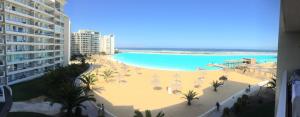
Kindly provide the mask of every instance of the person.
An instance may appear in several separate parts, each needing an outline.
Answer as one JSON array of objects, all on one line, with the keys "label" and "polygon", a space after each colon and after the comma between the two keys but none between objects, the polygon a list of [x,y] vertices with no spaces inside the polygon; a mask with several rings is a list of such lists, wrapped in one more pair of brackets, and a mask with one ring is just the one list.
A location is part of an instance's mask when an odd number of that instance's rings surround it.
[{"label": "person", "polygon": [[104,104],[101,104],[101,109],[103,113],[104,111]]},{"label": "person", "polygon": [[250,83],[248,86],[249,91],[250,91],[251,87]]},{"label": "person", "polygon": [[216,102],[217,111],[219,111],[220,106],[219,102]]}]

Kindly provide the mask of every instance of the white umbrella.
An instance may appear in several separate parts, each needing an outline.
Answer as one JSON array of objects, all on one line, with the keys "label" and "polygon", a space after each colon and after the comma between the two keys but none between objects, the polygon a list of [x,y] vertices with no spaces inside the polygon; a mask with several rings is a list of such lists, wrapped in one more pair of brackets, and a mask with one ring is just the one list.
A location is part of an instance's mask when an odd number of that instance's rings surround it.
[{"label": "white umbrella", "polygon": [[174,76],[174,77],[177,82],[178,79],[179,81],[180,75],[176,73]]}]

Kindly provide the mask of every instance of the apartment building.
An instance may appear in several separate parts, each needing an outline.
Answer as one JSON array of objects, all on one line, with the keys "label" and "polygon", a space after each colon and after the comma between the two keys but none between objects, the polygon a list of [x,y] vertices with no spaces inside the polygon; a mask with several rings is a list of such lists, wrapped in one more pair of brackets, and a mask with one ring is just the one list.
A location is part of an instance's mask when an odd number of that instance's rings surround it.
[{"label": "apartment building", "polygon": [[115,36],[112,34],[108,35],[105,35],[100,37],[100,52],[104,52],[106,54],[113,55],[115,52]]},{"label": "apartment building", "polygon": [[89,30],[80,30],[77,32],[72,33],[71,44],[71,51],[72,55],[85,54],[93,54],[100,53],[100,43],[99,36],[100,38],[100,33],[95,31]]},{"label": "apartment building", "polygon": [[65,0],[0,0],[0,23],[1,21],[0,30],[0,74],[1,84],[13,84],[24,81],[39,77],[48,71],[68,64],[69,60],[70,22],[68,17],[64,13],[64,8]]}]

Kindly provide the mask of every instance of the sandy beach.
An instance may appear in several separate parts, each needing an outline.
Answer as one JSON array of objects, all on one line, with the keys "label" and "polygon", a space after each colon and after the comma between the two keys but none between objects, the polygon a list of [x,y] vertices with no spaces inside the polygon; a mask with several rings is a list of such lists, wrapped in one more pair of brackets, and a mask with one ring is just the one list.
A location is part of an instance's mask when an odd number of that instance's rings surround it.
[{"label": "sandy beach", "polygon": [[[161,70],[142,68],[126,65],[116,61],[114,61],[108,56],[100,56],[96,55],[92,57],[92,62],[96,67],[92,73],[99,79],[93,87],[97,103],[103,103],[106,109],[118,117],[132,117],[136,109],[143,111],[147,109],[152,111],[153,115],[161,111],[165,113],[167,117],[196,117],[207,111],[215,105],[217,101],[220,102],[237,92],[246,89],[249,84],[253,85],[263,81],[262,79],[250,77],[249,75],[244,75],[240,73],[232,71],[217,70],[211,71],[179,71]],[[199,100],[193,100],[191,106],[186,105],[186,101],[181,93],[171,94],[168,93],[167,87],[174,87],[174,83],[183,94],[190,90],[198,92]],[[219,79],[222,75],[226,75],[229,81],[225,81],[224,86],[218,88],[217,92],[213,92],[212,82]],[[104,73],[102,72],[109,69],[115,71],[114,77],[109,80],[104,80],[100,74]],[[199,77],[203,77],[203,79],[199,81]],[[161,89],[156,88],[160,85]],[[195,85],[199,85],[199,87],[195,87]]]}]

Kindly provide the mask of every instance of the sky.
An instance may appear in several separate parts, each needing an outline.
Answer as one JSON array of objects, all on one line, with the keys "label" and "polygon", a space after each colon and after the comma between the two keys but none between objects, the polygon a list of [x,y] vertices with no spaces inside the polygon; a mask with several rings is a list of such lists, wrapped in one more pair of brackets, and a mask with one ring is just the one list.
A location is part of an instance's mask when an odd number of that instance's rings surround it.
[{"label": "sky", "polygon": [[71,23],[71,31],[76,32],[80,29],[87,29],[99,31],[102,34],[115,34],[116,48],[200,48],[223,49],[252,49],[277,50],[279,22],[279,0],[68,0],[65,9],[66,14],[70,17]]}]

